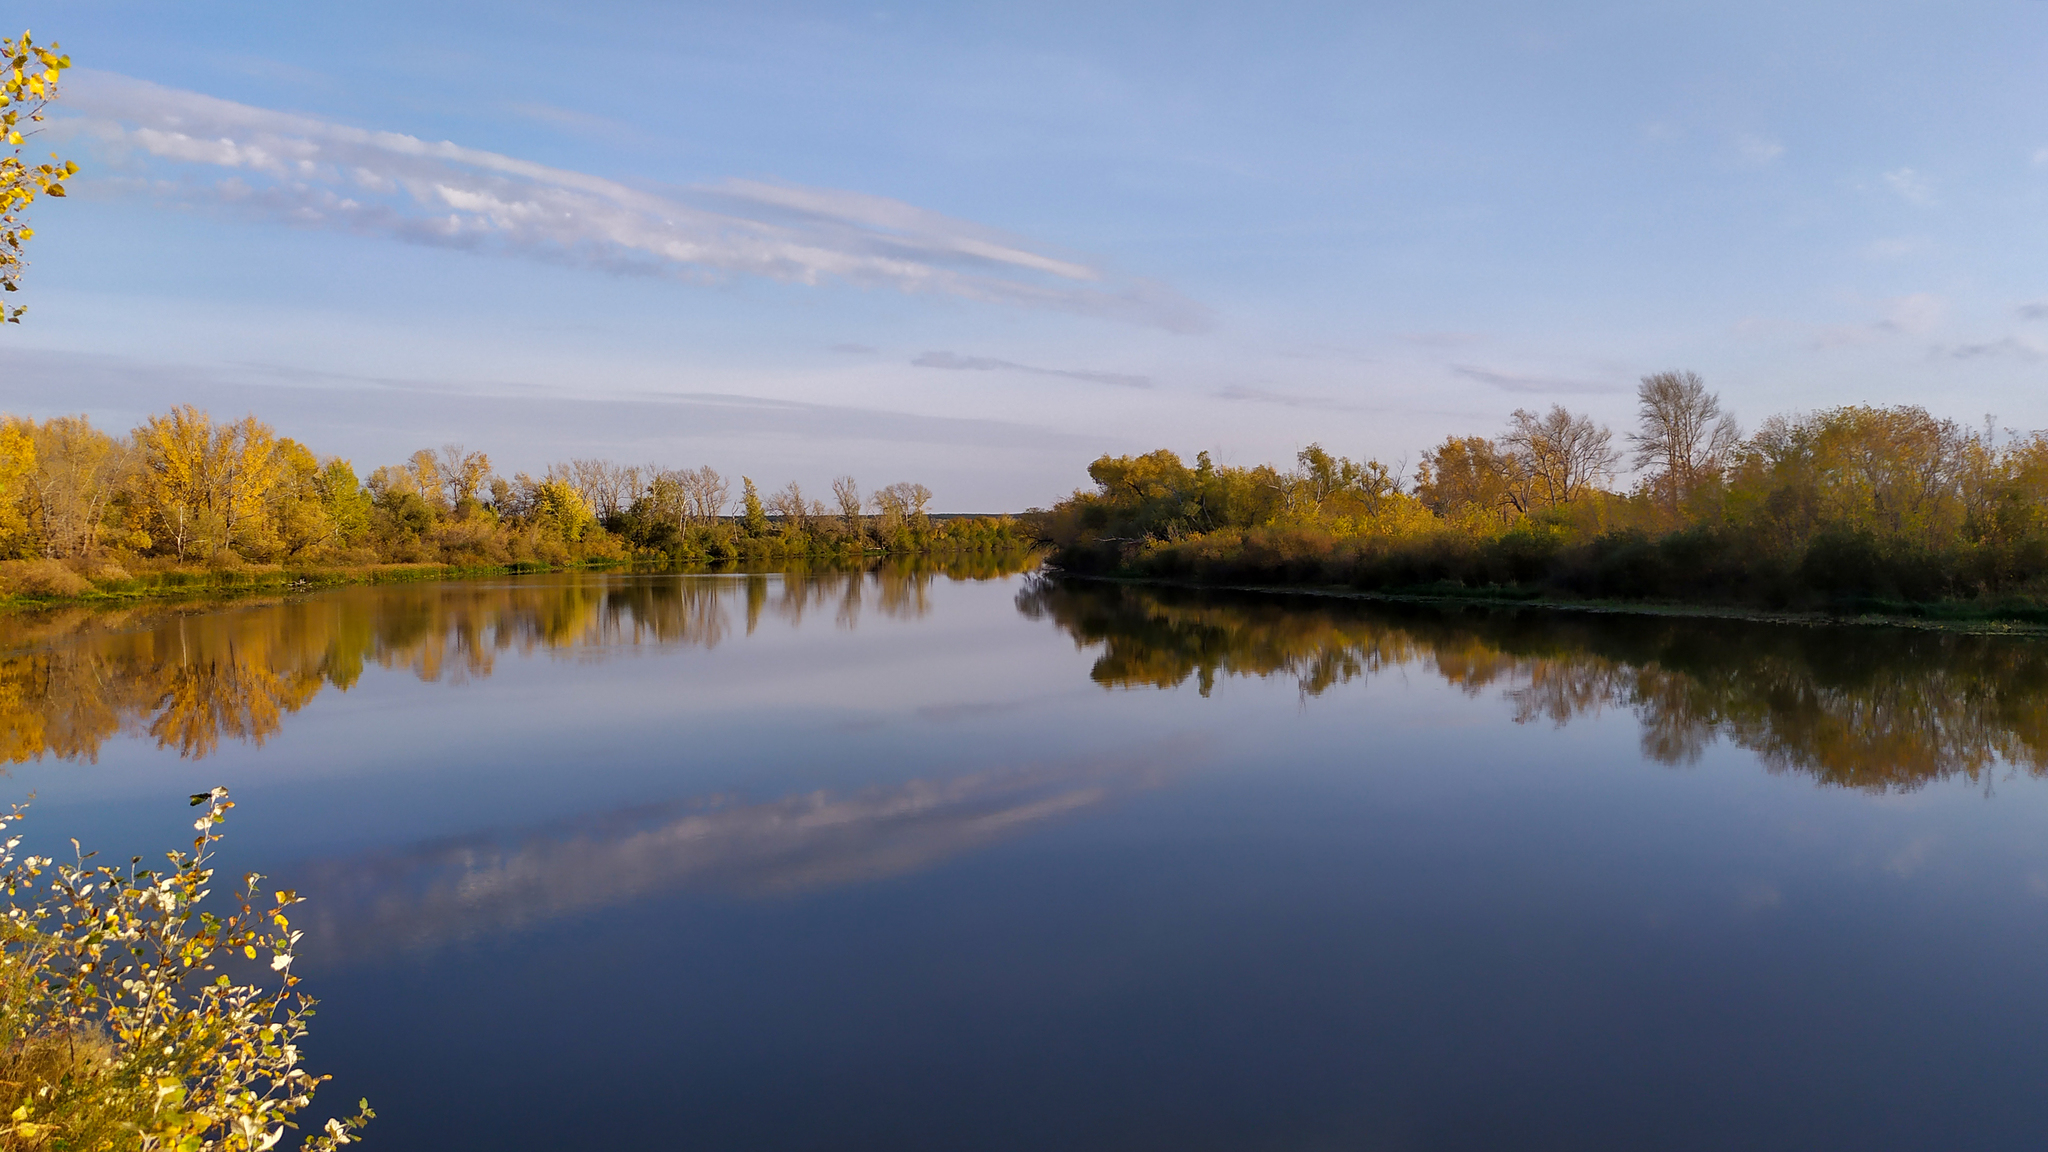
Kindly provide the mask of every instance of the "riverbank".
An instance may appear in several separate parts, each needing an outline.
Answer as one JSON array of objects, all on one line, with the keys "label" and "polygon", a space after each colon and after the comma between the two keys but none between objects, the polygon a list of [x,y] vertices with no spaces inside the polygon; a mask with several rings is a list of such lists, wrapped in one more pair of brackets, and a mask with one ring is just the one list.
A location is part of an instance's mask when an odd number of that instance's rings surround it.
[{"label": "riverbank", "polygon": [[1992,605],[1952,602],[1915,603],[1872,600],[1853,601],[1811,610],[1760,609],[1735,605],[1690,602],[1576,598],[1537,589],[1416,588],[1393,590],[1365,590],[1341,585],[1214,583],[1160,577],[1092,574],[1047,566],[1047,573],[1062,579],[1143,587],[1387,603],[1545,610],[1572,613],[1728,620],[1812,626],[1873,626],[1988,635],[2048,635],[2048,607],[2029,604]]},{"label": "riverbank", "polygon": [[143,602],[210,599],[310,591],[341,586],[450,580],[582,571],[688,572],[727,573],[750,571],[792,572],[896,564],[956,577],[975,577],[1023,571],[1037,564],[1039,554],[1029,549],[995,551],[963,549],[937,552],[779,557],[771,564],[726,561],[689,565],[619,559],[594,559],[553,565],[531,560],[500,565],[401,563],[291,568],[249,565],[235,568],[168,567],[135,573],[110,565],[94,568],[51,560],[0,561],[0,611],[84,605],[118,605]]},{"label": "riverbank", "polygon": [[587,561],[555,566],[536,561],[476,566],[429,563],[397,563],[295,568],[255,565],[228,568],[168,567],[136,573],[111,565],[81,570],[54,560],[0,561],[0,608],[39,608],[63,605],[203,598],[292,591],[352,585],[468,578],[574,570],[598,570],[625,566],[623,561]]}]

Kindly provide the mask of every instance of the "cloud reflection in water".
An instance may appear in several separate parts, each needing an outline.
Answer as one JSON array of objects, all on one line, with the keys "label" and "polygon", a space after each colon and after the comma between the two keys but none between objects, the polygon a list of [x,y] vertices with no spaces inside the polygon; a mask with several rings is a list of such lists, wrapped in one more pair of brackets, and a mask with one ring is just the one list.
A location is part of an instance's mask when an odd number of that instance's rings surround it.
[{"label": "cloud reflection in water", "polygon": [[711,800],[603,813],[507,834],[483,834],[305,864],[285,878],[309,899],[306,925],[319,963],[345,963],[473,940],[674,891],[695,889],[748,897],[771,897],[855,884],[910,873],[1157,784],[1169,759],[1185,760],[1186,748],[1173,755],[988,771],[941,779],[921,779],[840,796],[819,792],[754,803]]}]

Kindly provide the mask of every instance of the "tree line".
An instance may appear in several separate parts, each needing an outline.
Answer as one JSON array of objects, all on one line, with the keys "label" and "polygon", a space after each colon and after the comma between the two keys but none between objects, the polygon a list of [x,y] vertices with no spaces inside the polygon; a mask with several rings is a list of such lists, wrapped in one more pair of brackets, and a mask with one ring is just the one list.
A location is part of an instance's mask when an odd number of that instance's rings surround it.
[{"label": "tree line", "polygon": [[[1853,406],[1771,417],[1747,436],[1697,373],[1672,371],[1641,379],[1636,427],[1622,435],[1558,404],[1543,413],[1518,409],[1497,435],[1453,435],[1424,452],[1410,477],[1374,460],[1354,462],[1311,443],[1290,468],[1217,466],[1202,452],[1190,468],[1172,451],[1097,459],[1088,471],[1096,486],[1030,515],[1035,529],[1067,569],[1230,582],[1341,584],[1370,590],[1663,599],[1741,603],[1778,608],[1915,609],[1944,600],[1970,602],[1973,610],[2032,612],[2048,587],[2048,434],[1968,427],[1915,406]],[[1624,464],[1634,466],[1632,483],[1618,483]]]},{"label": "tree line", "polygon": [[739,490],[710,466],[686,469],[575,459],[532,474],[498,475],[488,454],[454,445],[422,450],[360,478],[350,460],[320,455],[252,415],[224,422],[189,404],[149,417],[125,436],[111,435],[81,416],[0,419],[0,560],[45,562],[39,567],[15,564],[16,581],[46,594],[82,590],[87,579],[118,578],[130,568],[357,565],[408,563],[489,566],[658,560],[678,563],[759,558],[998,549],[1026,543],[1006,519],[935,519],[928,487],[906,481],[865,495],[851,476],[834,481],[831,504],[811,498],[794,482],[763,496],[751,478],[739,477]]}]

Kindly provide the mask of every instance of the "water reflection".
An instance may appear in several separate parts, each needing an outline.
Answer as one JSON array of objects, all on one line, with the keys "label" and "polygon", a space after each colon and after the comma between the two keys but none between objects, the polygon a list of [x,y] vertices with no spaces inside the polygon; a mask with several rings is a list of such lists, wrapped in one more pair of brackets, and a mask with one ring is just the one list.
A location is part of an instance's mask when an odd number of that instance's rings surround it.
[{"label": "water reflection", "polygon": [[1084,646],[1101,649],[1091,675],[1104,686],[1169,688],[1191,681],[1206,697],[1220,676],[1293,677],[1306,697],[1394,668],[1427,671],[1473,695],[1496,691],[1512,703],[1515,721],[1561,724],[1611,708],[1630,710],[1641,724],[1643,754],[1664,764],[1690,764],[1714,741],[1724,739],[1752,751],[1770,771],[1806,774],[1825,784],[1879,792],[1903,791],[1958,774],[1987,784],[1998,766],[2048,776],[2048,644],[2039,639],[1848,627],[1802,627],[1707,620],[1402,606],[1204,594],[1038,579],[1018,597],[1023,613],[1058,624]]},{"label": "water reflection", "polygon": [[312,908],[307,925],[322,963],[381,958],[397,950],[424,951],[687,888],[759,897],[831,888],[913,872],[1128,794],[1160,780],[1168,760],[1183,759],[1194,750],[1176,747],[1167,755],[993,770],[872,788],[845,795],[817,792],[758,802],[712,797],[573,818],[507,833],[486,833],[305,864],[289,878]]},{"label": "water reflection", "polygon": [[591,574],[530,580],[347,588],[298,598],[109,610],[80,607],[0,616],[0,759],[14,764],[48,757],[93,760],[106,741],[124,734],[145,736],[187,758],[205,758],[225,739],[261,744],[325,688],[347,691],[368,664],[410,671],[424,681],[457,681],[490,676],[501,654],[557,650],[580,657],[598,657],[637,645],[714,647],[737,632],[752,634],[765,618],[796,624],[827,617],[838,627],[855,628],[864,612],[911,619],[929,612],[929,588],[935,578],[983,579],[1020,571],[1029,558],[979,555],[939,561],[901,560],[866,569],[634,578]]}]

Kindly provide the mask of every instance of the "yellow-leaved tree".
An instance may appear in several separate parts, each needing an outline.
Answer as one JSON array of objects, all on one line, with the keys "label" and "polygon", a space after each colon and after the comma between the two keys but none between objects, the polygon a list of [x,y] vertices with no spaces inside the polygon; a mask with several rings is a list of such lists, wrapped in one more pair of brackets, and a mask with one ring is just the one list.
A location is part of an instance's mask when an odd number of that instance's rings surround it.
[{"label": "yellow-leaved tree", "polygon": [[26,537],[29,528],[23,497],[27,494],[36,463],[33,425],[16,418],[0,419],[0,555],[7,555],[18,549]]},{"label": "yellow-leaved tree", "polygon": [[[25,211],[40,194],[62,198],[66,193],[62,181],[77,172],[76,162],[63,161],[52,155],[50,163],[31,164],[23,159],[19,151],[34,128],[22,129],[43,120],[44,107],[57,96],[61,74],[72,65],[53,42],[47,48],[35,46],[27,30],[19,38],[0,38],[0,69],[4,69],[4,80],[0,80],[0,144],[12,151],[0,154],[0,291],[18,292],[20,275],[25,265],[22,248],[35,234],[25,221]],[[25,307],[0,304],[0,321],[19,323]]]}]

